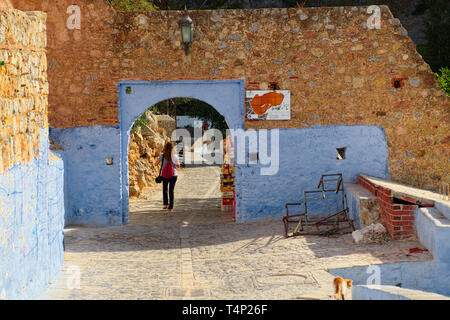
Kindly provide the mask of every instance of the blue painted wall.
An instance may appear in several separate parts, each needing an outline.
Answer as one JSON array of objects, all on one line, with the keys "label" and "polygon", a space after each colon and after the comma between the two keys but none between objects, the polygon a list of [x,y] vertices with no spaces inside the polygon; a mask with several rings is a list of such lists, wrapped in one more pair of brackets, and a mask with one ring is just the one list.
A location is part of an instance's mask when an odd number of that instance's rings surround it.
[{"label": "blue painted wall", "polygon": [[[120,131],[118,127],[79,127],[62,130],[51,128],[50,133],[53,140],[64,148],[65,173],[66,195],[65,208],[67,225],[122,225],[122,203],[121,182]],[[113,157],[113,165],[107,165],[105,159]]]},{"label": "blue painted wall", "polygon": [[448,300],[448,297],[434,293],[426,292],[427,291],[409,289],[392,286],[385,285],[376,287],[372,286],[361,285],[352,286],[352,300],[444,300]]},{"label": "blue painted wall", "polygon": [[353,194],[349,191],[351,190],[346,189],[345,193],[346,195],[349,209],[349,213],[348,214],[350,219],[353,220],[354,225],[356,229],[360,229],[362,228],[361,224],[360,215],[360,203],[359,199],[355,198]]},{"label": "blue painted wall", "polygon": [[373,288],[369,286],[361,285],[352,285],[352,300],[411,300],[403,294],[402,294],[399,287],[391,286],[381,286],[378,288]]},{"label": "blue painted wall", "polygon": [[[388,178],[388,154],[385,134],[382,128],[371,126],[330,126],[299,129],[280,129],[279,134],[280,149],[279,170],[276,175],[268,176],[260,175],[261,165],[237,165],[236,170],[236,180],[238,193],[237,202],[238,211],[237,216],[237,221],[255,220],[265,218],[279,218],[285,214],[285,202],[300,202],[303,198],[303,190],[316,190],[321,174],[342,173],[345,182],[356,182],[358,174],[362,173],[381,178]],[[330,200],[325,206],[319,202],[315,205],[308,205],[312,215],[326,215],[340,207],[340,203]],[[337,148],[346,147],[345,160],[337,160]]]},{"label": "blue painted wall", "polygon": [[[334,126],[303,129],[280,129],[280,167],[278,173],[272,176],[260,175],[261,165],[236,165],[237,211],[237,220],[242,221],[281,217],[285,211],[284,206],[285,202],[298,202],[303,196],[303,190],[316,189],[321,173],[343,173],[345,181],[356,182],[358,173],[362,173],[381,178],[388,178],[387,161],[387,149],[384,131],[380,128],[367,126]],[[68,224],[99,225],[119,225],[127,221],[122,219],[121,200],[127,201],[128,197],[122,199],[121,171],[120,142],[120,129],[113,127],[82,127],[69,129],[51,129],[52,138],[65,149],[64,153],[67,190],[66,201],[66,219]],[[321,206],[310,206],[312,214],[327,214],[341,206],[335,199]],[[347,147],[345,160],[336,160],[338,147]],[[114,158],[114,163],[110,166],[106,166],[106,158]],[[128,174],[124,183],[128,186]],[[125,165],[128,171],[127,160]]]},{"label": "blue painted wall", "polygon": [[[448,264],[440,261],[433,260],[431,261],[409,262],[404,262],[389,264],[379,264],[381,279],[381,285],[394,285],[401,284],[401,287],[405,288],[437,293],[443,295],[450,296],[450,269]],[[357,266],[349,268],[336,269],[328,270],[332,275],[342,277],[346,279],[352,279],[355,285],[366,285],[368,279],[373,273],[367,266]]]},{"label": "blue painted wall", "polygon": [[[419,241],[430,251],[434,258],[438,263],[447,265],[446,270],[448,276],[449,294],[450,292],[450,224],[448,219],[441,217],[442,211],[438,210],[437,207],[433,208],[420,207],[415,210],[415,226],[418,236]],[[448,206],[442,203],[439,208],[449,210]]]},{"label": "blue painted wall", "polygon": [[63,263],[63,230],[64,226],[63,161],[59,158],[49,157],[48,131],[41,130],[41,142],[38,159],[30,163],[24,164],[18,163],[0,176],[0,299],[19,299],[35,297],[44,287],[51,280],[61,271]]},{"label": "blue painted wall", "polygon": [[450,207],[448,204],[448,202],[444,202],[443,200],[441,201],[435,201],[435,205],[436,209],[440,211],[449,221],[450,219]]}]

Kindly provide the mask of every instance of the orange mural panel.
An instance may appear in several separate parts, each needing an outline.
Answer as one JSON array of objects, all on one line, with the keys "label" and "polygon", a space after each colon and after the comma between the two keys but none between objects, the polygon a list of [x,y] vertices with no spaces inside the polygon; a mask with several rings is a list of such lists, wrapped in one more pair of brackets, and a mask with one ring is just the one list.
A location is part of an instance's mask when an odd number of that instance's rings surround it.
[{"label": "orange mural panel", "polygon": [[254,96],[254,97],[250,102],[250,104],[254,112],[260,116],[262,116],[266,111],[272,107],[277,106],[281,104],[284,98],[284,95],[280,93],[274,91],[262,95],[262,96],[258,95],[258,94]]}]

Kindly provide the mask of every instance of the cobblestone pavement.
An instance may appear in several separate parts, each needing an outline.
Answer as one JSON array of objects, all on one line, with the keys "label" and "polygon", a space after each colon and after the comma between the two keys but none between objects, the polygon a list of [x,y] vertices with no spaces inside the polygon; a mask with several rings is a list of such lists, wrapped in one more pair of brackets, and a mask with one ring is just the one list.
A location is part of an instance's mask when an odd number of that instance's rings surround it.
[{"label": "cobblestone pavement", "polygon": [[[282,221],[262,221],[246,223],[234,223],[231,219],[231,212],[220,212],[219,166],[181,168],[175,191],[175,214],[162,210],[162,196],[159,191],[151,194],[151,200],[137,200],[130,203],[130,222],[127,226],[94,228],[74,227],[65,229],[65,265],[62,273],[44,292],[39,299],[332,299],[332,278],[327,269],[403,261],[412,261],[433,259],[428,252],[409,254],[409,248],[422,246],[416,242],[394,241],[383,244],[358,245],[353,243],[350,235],[327,237],[307,236],[284,239]],[[77,281],[80,274],[79,288]]]}]

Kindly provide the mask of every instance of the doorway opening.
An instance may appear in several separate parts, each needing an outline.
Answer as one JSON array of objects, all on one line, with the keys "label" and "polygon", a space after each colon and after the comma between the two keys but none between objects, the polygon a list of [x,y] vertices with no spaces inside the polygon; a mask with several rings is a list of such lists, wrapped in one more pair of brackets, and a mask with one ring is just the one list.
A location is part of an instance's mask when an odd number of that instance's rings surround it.
[{"label": "doorway opening", "polygon": [[[208,198],[215,197],[215,209],[221,210],[222,191],[220,183],[221,173],[224,179],[222,163],[211,163],[203,160],[217,159],[225,156],[223,150],[216,147],[224,144],[214,135],[206,134],[211,128],[220,131],[229,129],[243,129],[243,121],[244,85],[243,80],[199,81],[146,82],[144,81],[124,82],[119,83],[119,103],[121,138],[122,187],[123,219],[124,224],[128,223],[130,218],[129,198],[136,192],[135,185],[144,184],[144,179],[136,177],[131,184],[131,180],[129,159],[133,158],[133,165],[145,173],[146,168],[141,168],[142,161],[152,159],[159,155],[161,151],[158,147],[162,146],[164,142],[171,140],[178,146],[185,146],[187,142],[191,142],[192,148],[183,150],[183,160],[185,167],[179,170],[190,170],[192,183],[184,187],[191,198],[195,192],[194,186],[200,188],[197,194],[208,193]],[[186,116],[192,118],[196,116],[189,108],[196,104],[198,109],[203,111],[204,115],[198,117],[202,122],[197,122],[190,130],[189,125],[185,125],[181,128],[182,122],[180,117],[180,125],[177,125],[177,116]],[[175,129],[182,129],[184,133],[194,131],[193,140],[189,141],[182,139],[173,134],[174,125],[159,125],[165,121],[170,124],[175,119]],[[141,139],[143,135],[154,136],[147,146],[154,145],[147,152],[144,148],[136,147],[134,138]],[[150,128],[144,123],[154,116],[156,118],[161,117],[166,119],[155,121],[158,127]],[[199,195],[198,202],[208,202],[204,195]],[[181,183],[177,182],[176,191],[181,192]],[[196,132],[200,132],[201,139],[195,139]],[[203,158],[200,163],[196,157],[199,153]],[[204,178],[200,172],[204,172],[210,170]],[[205,134],[207,143],[203,144]],[[150,172],[155,173],[155,166]],[[204,188],[208,186],[212,186],[208,190]],[[235,206],[237,212],[239,206]],[[230,197],[229,191],[226,195]]]},{"label": "doorway opening", "polygon": [[[231,150],[231,136],[227,137],[230,133],[225,118],[209,104],[197,99],[178,97],[164,100],[148,108],[134,123],[131,129],[129,148],[129,195],[133,205],[140,200],[146,200],[153,201],[161,197],[161,186],[168,189],[167,200],[171,197],[170,192],[175,196],[175,212],[182,207],[189,207],[195,210],[209,210],[211,214],[221,215],[218,211],[218,207],[223,214],[228,214],[230,219],[234,220],[235,196],[235,181],[233,156]],[[166,143],[171,143],[174,148],[172,154],[172,160],[175,164],[179,163],[180,167],[175,166],[174,173],[177,177],[175,185],[190,183],[194,175],[200,185],[189,188],[175,188],[174,192],[170,190],[170,184],[164,186],[164,182],[160,184],[155,181],[163,170],[161,163]],[[131,212],[139,210],[139,204]]]}]

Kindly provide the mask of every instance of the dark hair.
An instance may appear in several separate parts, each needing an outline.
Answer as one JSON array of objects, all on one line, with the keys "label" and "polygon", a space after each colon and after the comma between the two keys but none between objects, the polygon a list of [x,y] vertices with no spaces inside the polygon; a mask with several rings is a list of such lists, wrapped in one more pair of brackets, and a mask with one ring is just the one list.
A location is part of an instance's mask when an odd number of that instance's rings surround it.
[{"label": "dark hair", "polygon": [[165,159],[170,161],[172,160],[171,155],[172,157],[172,153],[173,147],[174,147],[172,141],[171,143],[170,141],[166,143],[163,150],[163,155]]}]

